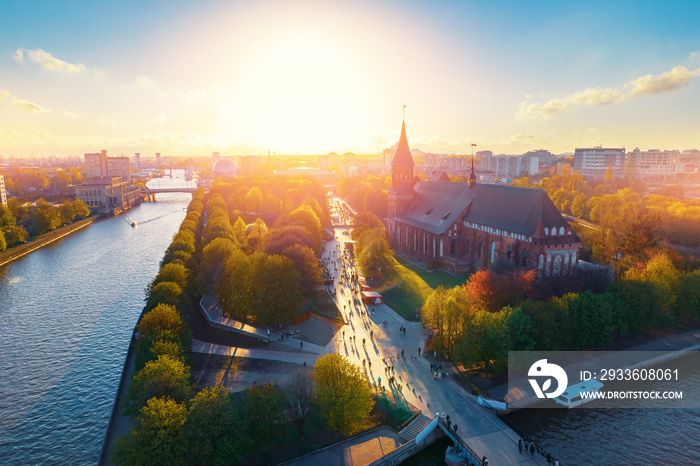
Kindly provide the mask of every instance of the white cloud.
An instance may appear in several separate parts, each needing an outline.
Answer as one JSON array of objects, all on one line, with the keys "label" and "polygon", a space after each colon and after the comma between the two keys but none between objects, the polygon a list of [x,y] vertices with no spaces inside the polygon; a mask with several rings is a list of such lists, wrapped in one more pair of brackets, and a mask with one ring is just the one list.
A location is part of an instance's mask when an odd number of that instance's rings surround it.
[{"label": "white cloud", "polygon": [[38,104],[21,99],[13,95],[8,91],[4,90],[0,90],[0,105],[10,105],[19,111],[27,114],[34,115],[45,113],[49,113],[51,111]]},{"label": "white cloud", "polygon": [[159,124],[163,124],[166,123],[167,119],[167,115],[165,114],[160,114],[155,117],[154,117],[152,121]]},{"label": "white cloud", "polygon": [[22,48],[18,48],[13,55],[13,58],[19,63],[23,63],[23,50]]},{"label": "white cloud", "polygon": [[700,51],[695,51],[690,53],[689,58],[693,60],[698,59],[700,59]]},{"label": "white cloud", "polygon": [[700,68],[690,71],[683,66],[676,66],[671,71],[655,76],[651,75],[647,75],[626,83],[624,87],[630,89],[628,95],[631,97],[638,97],[646,95],[671,92],[681,89],[687,86],[692,78],[700,75]]},{"label": "white cloud", "polygon": [[115,126],[116,124],[116,122],[114,120],[105,118],[103,118],[99,120],[99,123],[104,126]]},{"label": "white cloud", "polygon": [[66,110],[62,110],[60,114],[62,116],[68,118],[74,119],[78,117],[79,115],[79,114],[75,112],[71,112]]},{"label": "white cloud", "polygon": [[134,85],[138,87],[150,87],[155,85],[155,82],[151,79],[144,75],[140,75],[134,82]]},{"label": "white cloud", "polygon": [[656,76],[648,75],[635,79],[624,84],[621,89],[611,88],[588,88],[565,97],[552,99],[542,104],[532,101],[529,95],[519,106],[515,117],[522,120],[538,116],[547,119],[555,114],[573,111],[573,106],[578,104],[593,105],[611,105],[649,95],[673,92],[677,91],[687,86],[693,77],[700,76],[700,68],[691,71],[682,66],[676,66],[670,71]]},{"label": "white cloud", "polygon": [[73,64],[57,58],[42,49],[29,50],[19,47],[12,57],[19,63],[24,63],[25,53],[28,60],[39,65],[43,68],[52,71],[69,74],[83,74],[92,71],[95,75],[99,76],[103,73],[99,70],[91,69],[80,63]]}]

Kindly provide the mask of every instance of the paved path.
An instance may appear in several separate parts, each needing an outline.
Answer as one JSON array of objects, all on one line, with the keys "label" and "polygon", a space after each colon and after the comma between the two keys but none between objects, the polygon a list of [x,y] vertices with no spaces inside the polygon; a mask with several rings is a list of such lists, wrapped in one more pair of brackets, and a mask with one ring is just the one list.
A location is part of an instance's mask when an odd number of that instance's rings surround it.
[{"label": "paved path", "polygon": [[258,349],[252,349],[219,345],[198,340],[193,340],[192,348],[192,352],[198,353],[224,355],[226,356],[270,360],[300,364],[306,363],[307,366],[313,366],[318,358],[318,354],[308,353],[296,353]]},{"label": "paved path", "polygon": [[367,465],[398,448],[401,444],[397,433],[385,426],[335,445],[281,464],[288,466],[294,465],[303,466],[311,464],[327,466],[336,466],[347,465],[362,466]]},{"label": "paved path", "polygon": [[[327,244],[326,256],[330,253],[340,264],[335,274],[336,301],[347,322],[329,344],[337,352],[344,355],[364,369],[371,383],[378,389],[380,379],[383,387],[422,409],[424,414],[445,413],[451,416],[452,423],[459,426],[457,435],[478,455],[487,455],[490,466],[510,464],[545,464],[544,459],[539,461],[529,455],[519,454],[517,446],[518,436],[493,413],[478,405],[475,398],[450,378],[436,380],[430,368],[430,362],[423,358],[423,349],[427,336],[419,322],[408,322],[385,304],[369,306],[355,304],[354,299],[357,288],[353,288],[348,281],[340,279],[344,267],[349,271],[355,268],[349,259],[342,259],[344,244],[350,237],[337,230],[335,240]],[[395,385],[389,388],[387,383],[390,375],[394,376],[397,383],[404,385],[400,394]],[[402,326],[406,328],[405,334],[399,330]],[[393,367],[393,372],[385,368]]]},{"label": "paved path", "polygon": [[200,306],[208,323],[214,327],[247,335],[262,339],[274,340],[280,343],[295,347],[318,354],[322,354],[326,351],[323,346],[318,345],[292,337],[285,338],[283,341],[278,340],[278,334],[273,331],[271,335],[267,329],[256,327],[242,322],[225,315],[214,297],[206,295],[200,300]]}]

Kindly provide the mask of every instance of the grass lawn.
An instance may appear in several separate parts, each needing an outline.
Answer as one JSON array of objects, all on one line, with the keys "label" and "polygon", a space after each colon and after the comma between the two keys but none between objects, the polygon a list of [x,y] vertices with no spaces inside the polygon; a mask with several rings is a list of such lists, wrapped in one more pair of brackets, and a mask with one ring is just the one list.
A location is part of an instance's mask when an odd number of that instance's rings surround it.
[{"label": "grass lawn", "polygon": [[464,284],[468,276],[455,276],[439,271],[427,271],[408,262],[402,258],[394,258],[392,269],[386,272],[383,277],[383,281],[377,289],[382,295],[384,302],[403,317],[415,319],[416,313],[423,305],[434,289],[441,285],[448,289]]},{"label": "grass lawn", "polygon": [[312,295],[310,299],[311,311],[316,314],[342,324],[344,323],[343,319],[335,303],[329,294],[324,290],[317,290]]}]

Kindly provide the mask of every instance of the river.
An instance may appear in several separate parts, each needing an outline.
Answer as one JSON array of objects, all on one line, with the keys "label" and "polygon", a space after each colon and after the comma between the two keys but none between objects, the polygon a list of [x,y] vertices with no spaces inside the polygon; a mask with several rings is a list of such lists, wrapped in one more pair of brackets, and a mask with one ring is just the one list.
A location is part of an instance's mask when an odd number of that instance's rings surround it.
[{"label": "river", "polygon": [[[121,216],[97,222],[85,229],[0,269],[0,464],[97,464],[133,328],[144,304],[144,289],[157,273],[159,262],[185,215],[185,209],[192,197],[188,194],[159,194],[157,203],[144,203]],[[174,177],[152,180],[148,186],[165,187],[186,186],[183,171],[173,171]],[[130,226],[132,220],[138,222],[136,229]]]}]

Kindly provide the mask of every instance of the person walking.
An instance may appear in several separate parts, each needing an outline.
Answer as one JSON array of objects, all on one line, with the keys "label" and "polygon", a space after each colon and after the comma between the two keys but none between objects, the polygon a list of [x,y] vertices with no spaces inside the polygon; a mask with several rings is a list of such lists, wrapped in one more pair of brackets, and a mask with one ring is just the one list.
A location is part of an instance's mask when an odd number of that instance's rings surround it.
[{"label": "person walking", "polygon": [[522,454],[523,445],[523,441],[522,438],[519,438],[518,445],[519,453]]},{"label": "person walking", "polygon": [[300,341],[300,349],[303,349],[303,341]]},{"label": "person walking", "polygon": [[420,356],[421,350],[419,346],[418,351],[418,356]]},{"label": "person walking", "polygon": [[533,442],[530,443],[530,447],[529,449],[532,457],[533,456],[534,458],[534,453],[536,449],[535,443]]}]

